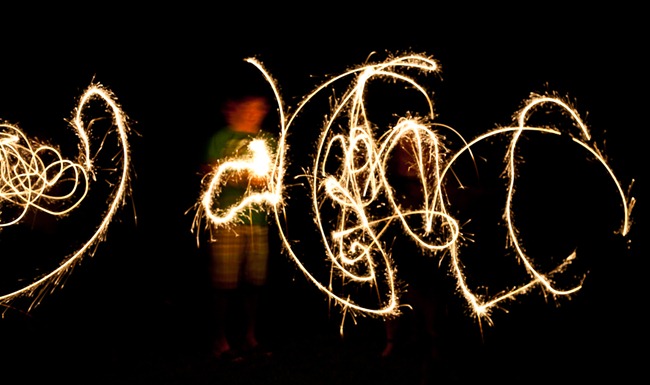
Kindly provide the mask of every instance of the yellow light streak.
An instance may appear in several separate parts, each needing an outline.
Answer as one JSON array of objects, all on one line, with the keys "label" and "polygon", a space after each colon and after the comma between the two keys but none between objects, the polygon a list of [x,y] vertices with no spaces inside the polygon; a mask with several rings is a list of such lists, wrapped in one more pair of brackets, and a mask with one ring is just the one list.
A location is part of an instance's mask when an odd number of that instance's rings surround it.
[{"label": "yellow light streak", "polygon": [[[43,144],[29,138],[15,125],[5,123],[0,125],[0,204],[4,207],[14,207],[20,210],[17,215],[7,219],[1,217],[0,228],[19,223],[30,210],[39,210],[52,215],[63,216],[71,214],[87,196],[91,182],[95,181],[95,171],[91,155],[91,146],[88,135],[92,120],[87,124],[88,119],[84,113],[92,100],[100,100],[108,107],[121,149],[119,176],[107,202],[107,209],[94,232],[79,249],[64,257],[58,267],[50,272],[35,278],[32,282],[23,287],[0,296],[0,304],[8,309],[12,302],[20,298],[27,298],[31,300],[28,310],[38,305],[45,295],[62,285],[63,281],[85,256],[94,254],[97,245],[104,240],[108,227],[118,210],[124,203],[130,180],[130,155],[127,119],[112,92],[96,82],[88,87],[79,100],[70,123],[80,141],[78,158],[74,161],[65,158],[56,147]],[[61,192],[62,186],[70,186],[68,190]]]},{"label": "yellow light streak", "polygon": [[[323,82],[301,100],[291,115],[285,115],[285,107],[275,81],[257,59],[249,58],[245,60],[258,68],[275,94],[280,120],[280,139],[269,181],[263,192],[252,192],[226,216],[213,216],[208,209],[214,199],[218,199],[218,189],[212,186],[203,192],[201,200],[203,209],[214,224],[223,225],[234,219],[235,212],[249,203],[266,201],[273,212],[285,251],[309,280],[346,314],[391,317],[399,314],[401,293],[397,271],[383,235],[391,223],[399,224],[407,236],[442,263],[444,256],[450,255],[449,270],[455,277],[457,288],[481,326],[484,320],[491,324],[491,312],[494,307],[538,287],[554,296],[568,296],[581,289],[582,280],[566,290],[559,287],[554,280],[577,256],[573,252],[553,269],[542,271],[524,251],[521,238],[513,220],[513,199],[516,185],[518,140],[526,131],[557,135],[568,134],[576,144],[588,151],[607,172],[621,199],[622,217],[621,236],[627,236],[631,223],[631,213],[635,200],[624,193],[621,184],[601,153],[591,141],[589,130],[576,111],[561,98],[545,95],[533,95],[516,115],[513,127],[499,127],[468,141],[452,127],[434,122],[433,103],[426,88],[419,84],[415,75],[439,72],[438,62],[427,56],[410,54],[390,58],[383,62],[359,66]],[[450,213],[444,183],[462,155],[474,160],[473,150],[477,144],[496,136],[511,137],[504,165],[509,180],[504,216],[510,246],[530,281],[494,295],[478,295],[469,282],[460,257],[464,238],[460,224]],[[327,281],[319,279],[307,266],[304,256],[297,255],[283,226],[285,212],[283,202],[287,141],[291,127],[317,95],[350,77],[346,92],[332,102],[331,110],[322,128],[308,178],[314,219],[322,240],[331,272]],[[428,107],[423,116],[400,117],[395,125],[383,130],[370,120],[365,100],[369,82],[377,80],[396,83],[403,82],[420,95]],[[416,158],[415,166],[424,197],[415,208],[405,209],[398,203],[387,174],[387,165],[393,151],[406,138],[411,138]],[[564,133],[554,127],[536,127],[528,125],[531,113],[545,108],[558,108],[564,111],[579,129],[579,135]],[[359,299],[358,294],[364,286],[377,292],[376,305],[368,306]],[[223,165],[235,169],[253,167],[249,159]],[[460,150],[452,152],[447,145],[455,140],[461,143]],[[337,214],[332,221],[322,213],[326,207]],[[212,179],[218,181],[224,171],[220,168]],[[199,208],[195,222],[199,221],[203,214]]]}]

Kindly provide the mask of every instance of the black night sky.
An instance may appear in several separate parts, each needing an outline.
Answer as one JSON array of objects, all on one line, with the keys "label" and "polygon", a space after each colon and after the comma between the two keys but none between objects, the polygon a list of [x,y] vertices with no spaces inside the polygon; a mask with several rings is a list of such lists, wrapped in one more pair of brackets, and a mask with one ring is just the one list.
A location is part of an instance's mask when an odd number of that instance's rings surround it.
[{"label": "black night sky", "polygon": [[[206,138],[220,123],[218,105],[233,82],[233,68],[246,67],[242,60],[252,55],[261,61],[279,85],[285,107],[292,108],[325,79],[368,61],[381,61],[389,54],[417,53],[433,57],[442,66],[440,75],[427,79],[439,121],[470,137],[508,123],[531,93],[558,95],[571,101],[586,122],[625,190],[634,179],[631,195],[637,198],[631,234],[624,238],[616,234],[621,220],[620,199],[611,190],[613,185],[593,162],[568,171],[562,162],[583,157],[562,152],[571,145],[544,140],[527,142],[530,186],[520,189],[532,197],[523,210],[536,220],[521,220],[533,246],[545,251],[555,231],[573,235],[581,258],[579,265],[587,274],[583,289],[569,299],[546,297],[538,289],[494,311],[494,326],[484,326],[483,335],[450,286],[449,329],[449,367],[458,383],[481,379],[524,382],[537,379],[576,383],[608,378],[624,383],[635,377],[640,365],[638,349],[644,350],[646,331],[641,328],[643,199],[642,161],[646,123],[646,35],[635,10],[584,10],[584,15],[542,5],[540,9],[506,17],[493,10],[476,10],[470,14],[406,10],[381,17],[338,13],[313,19],[305,15],[270,19],[263,16],[201,10],[160,10],[135,14],[125,11],[112,18],[113,11],[38,23],[9,22],[3,34],[0,55],[0,120],[20,127],[27,136],[56,140],[56,132],[66,131],[80,94],[95,81],[113,92],[129,120],[133,178],[129,197],[94,254],[74,269],[66,281],[29,312],[21,301],[0,319],[0,368],[4,376],[22,377],[21,384],[38,378],[88,384],[306,384],[349,384],[367,376],[375,383],[418,383],[402,371],[418,370],[407,365],[385,366],[374,356],[383,338],[381,321],[373,318],[346,319],[344,338],[338,334],[342,315],[295,267],[276,241],[263,333],[278,351],[272,361],[248,368],[221,367],[208,361],[209,312],[206,260],[190,230],[193,216],[187,213],[198,197],[200,155]],[[82,240],[89,225],[66,223],[54,233],[66,239],[45,247],[37,236],[8,228],[0,229],[0,265],[3,291],[55,264],[48,255]],[[297,126],[289,141],[294,164],[307,167],[323,116],[315,115],[315,125]],[[567,195],[560,205],[580,218],[561,219],[545,213],[537,198],[544,194]],[[297,194],[288,200],[296,219],[291,225],[298,232],[313,225],[312,218],[300,215],[308,209],[308,197]],[[467,260],[481,267],[488,280],[499,281],[504,256],[490,254],[486,260]],[[562,171],[563,192],[539,182],[548,168]],[[316,255],[322,246],[306,229],[298,252]],[[34,261],[25,262],[16,243],[26,237]],[[494,214],[491,201],[483,196],[481,212]],[[492,246],[504,247],[505,237],[499,239]],[[88,212],[82,221],[93,220]]]}]

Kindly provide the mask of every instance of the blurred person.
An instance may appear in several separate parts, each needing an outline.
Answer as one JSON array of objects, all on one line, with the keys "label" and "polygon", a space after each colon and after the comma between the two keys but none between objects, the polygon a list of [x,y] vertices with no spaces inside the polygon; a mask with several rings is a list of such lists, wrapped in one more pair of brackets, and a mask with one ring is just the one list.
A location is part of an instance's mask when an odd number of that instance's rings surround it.
[{"label": "blurred person", "polygon": [[[257,325],[260,293],[267,283],[269,251],[269,226],[267,208],[262,204],[254,204],[239,212],[235,221],[226,225],[211,225],[208,246],[211,280],[215,303],[215,337],[212,351],[216,358],[241,359],[242,352],[253,352],[260,349],[257,332]],[[263,130],[263,124],[269,111],[268,97],[261,93],[244,91],[230,94],[223,105],[224,127],[213,134],[208,142],[206,156],[206,170],[214,171],[221,161],[246,157],[250,154],[249,143],[254,139],[264,139],[273,151],[276,145],[274,137]],[[261,190],[268,181],[268,176],[260,176],[245,170],[228,172],[225,181],[215,202],[217,207],[224,210],[239,202],[248,193]],[[234,331],[228,327],[239,319],[243,320],[243,338],[237,338]]]},{"label": "blurred person", "polygon": [[[403,304],[407,305],[406,310],[399,317],[384,320],[385,344],[381,354],[382,358],[387,359],[393,356],[398,349],[400,353],[413,354],[421,361],[421,383],[426,384],[433,380],[439,370],[441,357],[441,330],[446,307],[443,294],[445,278],[437,257],[429,254],[414,240],[402,232],[400,223],[393,234],[392,255],[396,264],[398,279],[407,284],[402,298]],[[394,190],[395,198],[403,211],[407,212],[422,207],[424,196],[417,163],[414,136],[407,135],[401,138],[394,151],[388,171],[391,185]]]}]

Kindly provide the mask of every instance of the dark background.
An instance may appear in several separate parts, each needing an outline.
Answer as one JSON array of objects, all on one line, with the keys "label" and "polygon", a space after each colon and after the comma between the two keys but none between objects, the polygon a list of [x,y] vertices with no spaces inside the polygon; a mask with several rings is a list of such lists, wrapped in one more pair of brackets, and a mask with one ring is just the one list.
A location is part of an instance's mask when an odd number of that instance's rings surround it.
[{"label": "dark background", "polygon": [[[540,215],[526,229],[544,234],[556,226],[574,235],[584,258],[580,264],[588,273],[584,288],[572,298],[555,301],[535,291],[495,311],[494,325],[480,330],[452,293],[449,336],[453,365],[464,378],[584,380],[634,378],[639,363],[637,350],[645,348],[645,329],[641,329],[643,281],[641,264],[643,185],[641,172],[646,104],[645,38],[638,11],[618,9],[587,9],[571,13],[547,4],[518,14],[492,9],[424,12],[407,6],[389,15],[347,14],[343,9],[275,18],[261,12],[160,9],[136,12],[128,9],[85,12],[43,21],[7,17],[0,55],[0,118],[39,138],[64,130],[80,95],[94,81],[112,90],[130,120],[133,172],[132,193],[96,253],[74,269],[64,286],[56,289],[30,312],[21,304],[7,310],[0,322],[4,373],[13,373],[27,380],[37,375],[87,383],[174,383],[202,383],[203,377],[220,378],[200,365],[209,346],[208,299],[205,259],[190,230],[193,215],[187,213],[196,200],[200,156],[206,136],[220,124],[218,105],[232,80],[230,71],[248,56],[256,56],[279,83],[286,107],[290,108],[326,78],[365,62],[372,51],[380,61],[389,53],[420,53],[433,56],[443,69],[431,87],[439,120],[470,137],[507,123],[531,93],[555,93],[574,102],[625,189],[635,179],[632,195],[640,201],[633,214],[634,228],[625,240],[614,234],[621,218],[618,197],[610,192],[610,182],[594,183],[589,172],[563,172],[569,195],[583,219],[563,228],[558,217]],[[337,339],[342,316],[283,254],[276,239],[264,336],[275,344],[306,341],[313,349],[294,353],[317,375],[335,366],[312,344],[324,335]],[[346,320],[346,341],[381,345],[381,321],[362,317],[357,324]],[[292,136],[296,143],[290,153],[297,165],[309,157],[318,133],[301,126]],[[3,238],[2,267],[5,287],[15,283],[16,244]],[[344,383],[375,368],[368,365],[329,373],[319,381]],[[546,161],[554,143],[541,141],[544,147],[531,146],[531,155]],[[297,368],[286,364],[284,382],[304,383]],[[318,254],[320,243],[307,236],[300,251]],[[485,275],[498,281],[498,264],[481,261]],[[298,214],[308,204],[298,195],[290,198],[289,209]],[[311,219],[296,214],[295,229],[313,225]],[[231,383],[254,382],[252,373],[246,372]],[[562,170],[562,163],[554,159],[550,164]],[[538,181],[528,191],[546,187]],[[531,159],[533,170],[545,170]]]}]

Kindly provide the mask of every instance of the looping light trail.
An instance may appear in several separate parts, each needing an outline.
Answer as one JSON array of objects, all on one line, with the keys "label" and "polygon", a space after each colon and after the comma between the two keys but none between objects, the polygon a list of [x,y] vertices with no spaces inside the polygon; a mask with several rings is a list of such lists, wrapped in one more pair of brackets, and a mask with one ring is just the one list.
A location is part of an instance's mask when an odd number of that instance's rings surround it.
[{"label": "looping light trail", "polygon": [[[0,161],[0,199],[3,206],[9,204],[22,210],[13,218],[1,218],[0,227],[6,227],[18,223],[27,213],[31,209],[41,210],[53,215],[64,215],[78,206],[85,196],[88,190],[88,176],[85,169],[81,165],[62,158],[58,150],[50,146],[30,142],[26,136],[16,127],[6,123],[0,125]],[[54,195],[50,193],[59,182],[67,179],[69,175],[73,181],[67,193]],[[41,204],[45,204],[60,201],[70,204],[59,209],[51,209]],[[77,188],[83,189],[83,194],[74,198]],[[54,159],[48,162],[49,158]]]},{"label": "looping light trail", "polygon": [[[619,181],[599,150],[591,144],[589,130],[576,111],[558,97],[533,95],[516,115],[516,124],[510,127],[498,127],[467,142],[454,128],[434,122],[433,104],[428,92],[417,80],[416,75],[434,73],[439,70],[437,62],[429,57],[420,55],[406,55],[387,59],[380,63],[360,66],[324,82],[302,100],[291,115],[285,116],[285,107],[275,82],[259,61],[251,58],[245,60],[258,68],[275,94],[280,120],[280,139],[271,177],[263,193],[253,193],[246,199],[265,200],[273,211],[285,251],[313,284],[343,309],[343,313],[393,317],[400,313],[400,289],[398,274],[384,235],[390,223],[400,224],[404,234],[429,254],[425,258],[439,258],[442,264],[444,255],[450,255],[449,271],[455,278],[458,290],[480,323],[484,320],[491,324],[491,309],[537,287],[554,296],[567,296],[581,289],[582,281],[567,289],[559,288],[553,279],[577,257],[575,253],[570,254],[554,268],[541,270],[524,250],[519,232],[513,221],[513,200],[516,185],[518,140],[526,131],[554,135],[569,134],[574,143],[587,150],[607,172],[614,187],[620,196],[623,218],[620,233],[626,237],[631,224],[630,216],[635,200],[624,193]],[[504,162],[509,181],[504,216],[510,244],[529,281],[495,295],[478,295],[468,279],[460,257],[464,239],[459,222],[450,214],[445,183],[461,155],[474,160],[473,147],[495,136],[510,136],[510,144]],[[323,242],[330,272],[328,280],[317,279],[317,274],[309,268],[306,260],[294,252],[291,240],[283,228],[284,212],[282,196],[285,192],[284,182],[289,133],[297,118],[318,94],[351,77],[346,93],[332,101],[331,111],[323,126],[308,177],[314,218]],[[366,105],[366,95],[369,83],[377,80],[396,83],[402,82],[421,96],[428,108],[423,117],[411,116],[401,117],[394,126],[383,130],[370,120]],[[387,167],[394,150],[407,142],[415,156],[413,168],[417,173],[423,196],[422,201],[407,209],[399,204],[388,178]],[[554,127],[537,127],[527,125],[532,113],[547,108],[558,108],[565,112],[579,129],[579,134],[565,133]],[[201,200],[205,209],[218,196],[218,190],[211,187],[203,191]],[[361,294],[363,288],[377,297],[370,307]],[[233,216],[209,217],[209,221],[221,225],[228,222]],[[450,136],[461,143],[459,151],[449,151]],[[222,175],[219,169],[213,181]],[[238,167],[235,163],[223,167]],[[245,200],[234,211],[245,205]]]},{"label": "looping light trail", "polygon": [[5,123],[0,125],[0,207],[18,209],[18,214],[8,218],[0,217],[0,226],[5,227],[19,223],[30,210],[39,210],[55,216],[67,216],[80,206],[82,202],[87,196],[91,183],[95,181],[95,172],[88,133],[92,125],[93,119],[89,123],[85,112],[92,100],[98,100],[104,103],[112,117],[112,124],[116,131],[118,145],[121,149],[119,173],[116,181],[110,181],[114,186],[107,201],[107,208],[96,229],[80,248],[64,257],[61,263],[52,271],[36,278],[30,284],[11,292],[0,295],[0,305],[7,307],[19,298],[31,298],[29,310],[40,303],[44,296],[60,286],[67,275],[80,263],[84,256],[93,254],[97,245],[104,239],[108,228],[118,209],[123,205],[129,188],[130,176],[130,152],[128,140],[129,129],[127,119],[112,92],[99,84],[91,84],[84,92],[79,100],[70,124],[80,141],[77,160],[68,160],[53,146],[43,144],[29,138],[15,125]]}]

